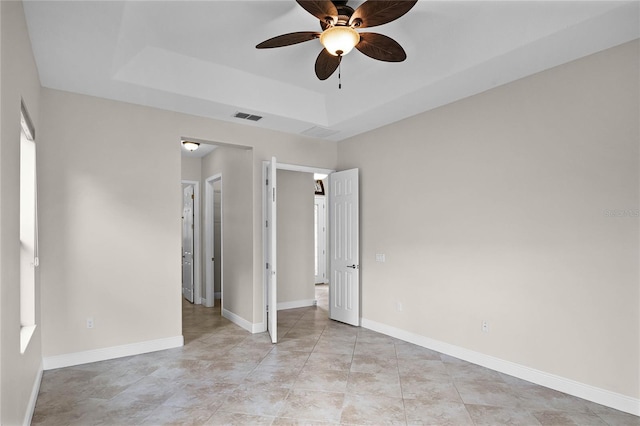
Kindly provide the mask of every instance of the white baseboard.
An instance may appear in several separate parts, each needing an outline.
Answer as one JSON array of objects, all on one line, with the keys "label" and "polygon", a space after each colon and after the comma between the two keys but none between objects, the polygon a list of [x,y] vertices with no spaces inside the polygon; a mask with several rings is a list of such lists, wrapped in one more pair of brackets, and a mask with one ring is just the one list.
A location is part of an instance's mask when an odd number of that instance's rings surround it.
[{"label": "white baseboard", "polygon": [[43,358],[43,364],[44,370],[48,370],[95,362],[123,357],[151,352],[184,346],[184,337],[181,335],[173,337],[118,346],[104,348],[60,355],[52,356]]},{"label": "white baseboard", "polygon": [[362,318],[362,327],[375,331],[460,359],[537,384],[625,412],[636,415],[640,415],[640,399],[634,398],[538,370],[478,352],[436,340],[374,321]]},{"label": "white baseboard", "polygon": [[28,403],[26,408],[25,417],[23,423],[24,426],[28,426],[31,424],[36,405],[37,399],[39,392],[41,382],[44,368],[43,367],[43,363],[41,362],[33,384],[32,389]]},{"label": "white baseboard", "polygon": [[301,300],[286,302],[282,302],[277,304],[277,310],[282,310],[306,307],[314,306],[315,299],[309,299],[305,300]]},{"label": "white baseboard", "polygon": [[253,334],[265,332],[267,331],[267,326],[265,322],[261,322],[263,323],[256,323],[252,324],[252,329],[251,331]]},{"label": "white baseboard", "polygon": [[235,324],[246,330],[253,334],[267,331],[266,323],[252,323],[248,321],[234,313],[223,308],[222,312],[222,316],[226,318]]}]

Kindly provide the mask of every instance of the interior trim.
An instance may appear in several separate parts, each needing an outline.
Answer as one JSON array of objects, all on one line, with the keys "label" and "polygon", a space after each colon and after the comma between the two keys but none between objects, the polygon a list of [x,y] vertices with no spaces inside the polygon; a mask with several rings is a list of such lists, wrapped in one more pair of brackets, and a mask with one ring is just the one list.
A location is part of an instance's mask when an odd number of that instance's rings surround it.
[{"label": "interior trim", "polygon": [[315,306],[316,303],[316,299],[304,299],[306,300],[301,300],[286,302],[282,302],[277,304],[277,311],[283,310]]},{"label": "interior trim", "polygon": [[118,358],[180,347],[184,346],[184,339],[182,335],[172,337],[117,346],[65,354],[47,357],[43,357],[43,367],[45,371],[54,369]]},{"label": "interior trim", "polygon": [[28,403],[25,414],[25,417],[23,423],[24,426],[28,426],[31,425],[33,417],[35,410],[37,399],[39,393],[42,377],[44,369],[43,368],[43,363],[41,362],[37,371]]},{"label": "interior trim", "polygon": [[640,416],[640,399],[631,397],[535,369],[478,352],[423,336],[371,320],[362,318],[362,327],[457,358],[555,390],[638,416]]}]

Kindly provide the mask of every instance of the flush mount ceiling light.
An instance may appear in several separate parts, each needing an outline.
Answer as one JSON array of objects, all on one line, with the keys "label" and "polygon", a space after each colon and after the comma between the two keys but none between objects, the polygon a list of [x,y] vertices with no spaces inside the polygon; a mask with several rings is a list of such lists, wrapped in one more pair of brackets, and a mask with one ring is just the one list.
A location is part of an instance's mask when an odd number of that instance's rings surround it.
[{"label": "flush mount ceiling light", "polygon": [[418,0],[399,0],[395,1],[367,0],[355,10],[349,6],[345,0],[296,0],[298,4],[311,14],[320,20],[320,25],[323,32],[306,31],[283,34],[264,41],[255,47],[261,49],[288,46],[319,38],[324,48],[316,59],[315,68],[316,75],[320,80],[324,80],[331,76],[339,67],[343,56],[350,52],[354,47],[361,52],[373,59],[390,62],[400,62],[406,60],[406,54],[403,48],[394,40],[384,35],[370,32],[360,33],[355,30],[389,23],[404,15],[416,4]]},{"label": "flush mount ceiling light", "polygon": [[185,149],[192,152],[193,151],[194,151],[199,148],[200,143],[196,142],[188,141],[184,140],[186,141],[182,141],[182,144]]},{"label": "flush mount ceiling light", "polygon": [[314,180],[321,180],[325,179],[328,175],[329,174],[323,173],[314,173]]}]

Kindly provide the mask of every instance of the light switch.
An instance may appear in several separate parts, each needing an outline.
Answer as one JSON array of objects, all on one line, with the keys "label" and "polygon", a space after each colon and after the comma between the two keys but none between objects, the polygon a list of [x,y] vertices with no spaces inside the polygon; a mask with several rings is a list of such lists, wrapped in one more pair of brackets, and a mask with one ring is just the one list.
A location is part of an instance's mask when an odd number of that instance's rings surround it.
[{"label": "light switch", "polygon": [[384,263],[385,261],[385,254],[376,254],[376,262],[379,262]]}]

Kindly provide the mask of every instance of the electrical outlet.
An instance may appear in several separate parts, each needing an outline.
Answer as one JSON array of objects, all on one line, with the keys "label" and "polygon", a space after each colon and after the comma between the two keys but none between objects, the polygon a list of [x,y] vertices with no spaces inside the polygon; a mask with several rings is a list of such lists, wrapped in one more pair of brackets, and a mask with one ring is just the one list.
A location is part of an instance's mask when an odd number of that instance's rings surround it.
[{"label": "electrical outlet", "polygon": [[88,317],[86,321],[86,325],[87,329],[93,329],[94,327],[94,321],[92,317]]},{"label": "electrical outlet", "polygon": [[384,263],[386,261],[385,256],[385,254],[376,254],[376,262]]},{"label": "electrical outlet", "polygon": [[483,319],[481,328],[484,333],[489,332],[489,325],[487,321]]}]

